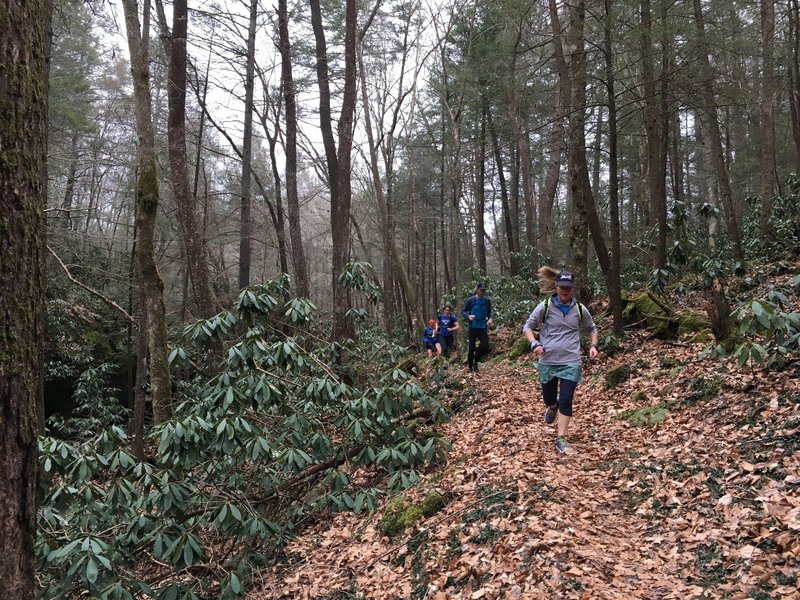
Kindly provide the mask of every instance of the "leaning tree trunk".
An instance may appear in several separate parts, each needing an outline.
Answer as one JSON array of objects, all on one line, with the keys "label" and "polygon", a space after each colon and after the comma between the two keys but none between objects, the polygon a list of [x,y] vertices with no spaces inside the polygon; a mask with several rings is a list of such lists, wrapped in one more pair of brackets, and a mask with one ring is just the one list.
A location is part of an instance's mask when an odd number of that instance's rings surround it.
[{"label": "leaning tree trunk", "polygon": [[41,430],[44,309],[43,295],[44,213],[46,202],[47,104],[47,61],[50,31],[50,3],[46,0],[9,1],[0,12],[0,71],[2,79],[0,86],[0,176],[0,347],[0,473],[0,598],[34,598],[34,541],[36,533],[37,436]]},{"label": "leaning tree trunk", "polygon": [[169,420],[174,416],[171,396],[163,284],[155,259],[155,224],[159,202],[159,187],[156,161],[154,129],[152,124],[148,65],[146,57],[146,49],[142,42],[141,31],[136,0],[123,0],[123,4],[131,63],[131,68],[134,90],[134,104],[137,134],[139,138],[138,161],[138,175],[136,191],[136,228],[138,235],[136,251],[143,296],[148,317],[147,335],[150,358],[151,392],[154,419],[157,424]]}]

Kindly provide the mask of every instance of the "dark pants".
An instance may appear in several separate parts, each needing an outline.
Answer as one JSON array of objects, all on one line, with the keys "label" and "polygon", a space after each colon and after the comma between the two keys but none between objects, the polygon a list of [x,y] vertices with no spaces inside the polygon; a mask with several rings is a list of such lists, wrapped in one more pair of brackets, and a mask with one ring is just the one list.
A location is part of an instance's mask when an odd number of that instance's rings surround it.
[{"label": "dark pants", "polygon": [[440,333],[437,338],[438,343],[441,345],[442,351],[443,356],[448,357],[449,355],[449,351],[452,346],[454,342],[454,336],[452,335],[446,336]]},{"label": "dark pants", "polygon": [[566,379],[561,379],[554,377],[546,383],[542,383],[542,390],[544,403],[549,407],[558,405],[558,412],[566,416],[572,416],[572,405],[574,393],[577,386],[576,382]]},{"label": "dark pants", "polygon": [[[486,328],[476,329],[478,328],[470,328],[468,332],[468,364],[470,368],[473,368],[481,358],[489,352],[489,347],[488,332]],[[476,350],[476,341],[480,339],[480,347]]]}]

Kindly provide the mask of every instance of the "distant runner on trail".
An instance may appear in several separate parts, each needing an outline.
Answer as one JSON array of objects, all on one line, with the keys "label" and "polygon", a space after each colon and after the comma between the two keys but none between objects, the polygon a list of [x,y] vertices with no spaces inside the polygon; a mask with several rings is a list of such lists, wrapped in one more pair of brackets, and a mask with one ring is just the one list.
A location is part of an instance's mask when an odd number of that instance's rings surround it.
[{"label": "distant runner on trail", "polygon": [[437,347],[438,341],[437,343],[436,321],[432,319],[428,321],[428,325],[423,332],[423,343],[427,351],[429,357],[433,356],[434,352],[440,353]]},{"label": "distant runner on trail", "polygon": [[[468,341],[468,364],[470,373],[477,373],[479,359],[489,352],[488,327],[493,323],[492,316],[491,299],[486,296],[486,285],[481,281],[477,285],[475,294],[467,300],[462,310],[462,316],[469,322]],[[480,339],[480,348],[476,350],[476,343]]]},{"label": "distant runner on trail", "polygon": [[452,306],[446,305],[443,310],[443,314],[439,315],[437,320],[438,324],[438,329],[437,342],[438,340],[437,350],[439,354],[445,357],[449,357],[449,351],[454,342],[454,337],[453,332],[459,329],[460,325],[457,318],[452,313]]},{"label": "distant runner on trail", "polygon": [[[546,409],[544,417],[545,424],[552,424],[557,419],[556,449],[561,453],[567,453],[569,448],[566,438],[567,428],[573,413],[572,405],[575,389],[582,379],[581,374],[582,367],[580,339],[581,326],[590,334],[589,358],[594,359],[598,354],[598,333],[590,312],[573,298],[574,274],[564,271],[559,272],[550,267],[542,267],[539,271],[540,286],[549,292],[555,283],[555,293],[539,303],[528,318],[522,330],[531,345],[531,349],[539,358],[537,367],[542,388],[542,394]],[[541,326],[538,340],[533,331]]]}]

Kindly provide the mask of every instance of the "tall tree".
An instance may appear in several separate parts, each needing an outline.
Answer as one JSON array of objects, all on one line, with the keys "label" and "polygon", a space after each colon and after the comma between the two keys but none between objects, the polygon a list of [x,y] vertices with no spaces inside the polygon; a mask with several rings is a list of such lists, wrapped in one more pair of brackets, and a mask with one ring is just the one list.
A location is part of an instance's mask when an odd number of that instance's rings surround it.
[{"label": "tall tree", "polygon": [[253,109],[255,78],[255,50],[258,0],[251,0],[250,5],[248,35],[246,51],[244,124],[242,153],[240,223],[239,269],[238,284],[240,289],[249,286],[250,282],[251,258],[251,235],[252,231],[251,210],[251,183],[253,123]]},{"label": "tall tree", "polygon": [[188,11],[187,0],[174,0],[173,5],[173,24],[171,36],[167,30],[162,3],[158,0],[162,37],[169,60],[167,93],[168,97],[168,144],[172,186],[177,207],[179,226],[186,254],[188,272],[199,316],[209,317],[218,311],[219,307],[211,285],[206,257],[205,240],[198,228],[196,212],[196,199],[190,182],[186,136],[186,98]]},{"label": "tall tree", "polygon": [[733,196],[723,151],[723,146],[714,92],[714,78],[709,58],[707,43],[705,37],[705,25],[701,0],[693,0],[694,10],[694,15],[697,37],[697,47],[701,73],[700,92],[704,117],[706,124],[705,130],[709,137],[709,148],[723,206],[728,232],[731,238],[735,259],[744,260],[741,233],[738,214],[734,205]]},{"label": "tall tree", "polygon": [[278,0],[279,49],[281,57],[281,79],[285,110],[285,179],[293,269],[298,295],[302,297],[309,297],[310,291],[308,271],[302,235],[297,183],[297,112],[295,86],[292,67],[291,48],[288,26],[287,0]]},{"label": "tall tree", "polygon": [[774,60],[775,9],[774,0],[761,0],[761,30],[763,58],[762,63],[761,88],[760,110],[761,114],[760,130],[761,136],[761,187],[762,211],[760,224],[762,235],[768,235],[768,220],[771,212],[772,200],[775,184],[775,137]]},{"label": "tall tree", "polygon": [[663,99],[656,94],[656,84],[653,51],[651,7],[649,0],[641,0],[640,5],[641,46],[642,58],[642,100],[644,107],[644,116],[646,151],[646,183],[651,215],[655,220],[657,229],[655,246],[654,267],[661,270],[666,266],[667,232],[667,208],[665,180],[666,176],[666,138],[667,132],[662,125]]},{"label": "tall tree", "polygon": [[566,136],[566,116],[569,112],[571,104],[571,97],[569,76],[563,46],[560,20],[556,0],[549,0],[548,3],[558,84],[555,97],[552,124],[547,140],[547,153],[548,159],[546,172],[539,195],[538,220],[538,230],[542,252],[546,257],[551,252],[550,241],[551,217],[557,191]]},{"label": "tall tree", "polygon": [[[416,296],[402,256],[395,240],[389,210],[389,205],[394,181],[394,132],[397,128],[403,99],[406,95],[404,80],[406,68],[405,60],[408,54],[408,38],[410,27],[406,27],[401,51],[402,55],[398,99],[390,120],[388,131],[381,133],[385,172],[386,188],[385,192],[379,168],[378,149],[372,125],[371,110],[368,93],[367,78],[362,52],[358,56],[361,79],[362,100],[364,108],[364,121],[367,137],[373,186],[381,217],[385,250],[391,259],[389,273],[384,283],[384,291],[393,284],[393,278],[397,277],[405,297],[408,323],[412,324],[412,314],[419,326],[425,322],[416,300]],[[395,316],[392,311],[388,311],[387,321]],[[384,106],[387,100],[385,96],[381,102]],[[359,45],[363,50],[363,37]]]},{"label": "tall tree", "polygon": [[44,252],[44,208],[46,204],[47,104],[47,61],[49,46],[51,6],[48,0],[11,0],[0,11],[0,78],[0,115],[0,202],[0,354],[0,521],[0,597],[26,599],[34,597],[34,541],[36,533],[38,436],[42,417],[44,314],[43,256]]},{"label": "tall tree", "polygon": [[583,302],[587,302],[592,298],[588,280],[588,225],[585,200],[587,191],[586,186],[589,180],[585,144],[586,82],[586,60],[584,36],[585,11],[585,0],[579,0],[569,6],[569,45],[572,51],[570,55],[572,108],[569,118],[569,167],[571,208],[569,237],[570,263],[578,281],[577,295]]},{"label": "tall tree", "polygon": [[609,286],[608,286],[613,318],[613,329],[615,334],[620,335],[623,331],[623,310],[621,296],[621,229],[619,211],[618,143],[617,107],[616,102],[614,55],[613,50],[613,39],[614,23],[610,0],[604,0],[605,17],[604,24],[604,39],[603,44],[606,73],[606,79],[608,115],[608,140],[609,202],[611,241],[611,256]]},{"label": "tall tree", "polygon": [[163,283],[156,261],[155,252],[155,226],[160,197],[155,147],[155,138],[151,112],[151,94],[147,50],[142,38],[137,0],[123,0],[123,5],[133,84],[137,135],[139,139],[138,158],[138,174],[136,186],[136,219],[137,241],[136,250],[143,300],[146,306],[148,347],[150,355],[151,395],[154,419],[158,424],[174,417],[171,395]]},{"label": "tall tree", "polygon": [[329,79],[328,53],[319,0],[310,0],[312,26],[315,38],[317,83],[320,93],[319,108],[321,132],[325,151],[327,171],[330,190],[332,250],[332,280],[334,324],[332,334],[333,340],[341,342],[353,336],[353,328],[347,317],[348,303],[347,290],[337,281],[345,269],[348,261],[350,245],[351,173],[351,158],[353,134],[353,125],[356,97],[356,53],[357,17],[355,0],[345,0],[345,38],[344,57],[345,67],[342,103],[337,129],[339,145],[337,149],[332,130],[331,97]]}]

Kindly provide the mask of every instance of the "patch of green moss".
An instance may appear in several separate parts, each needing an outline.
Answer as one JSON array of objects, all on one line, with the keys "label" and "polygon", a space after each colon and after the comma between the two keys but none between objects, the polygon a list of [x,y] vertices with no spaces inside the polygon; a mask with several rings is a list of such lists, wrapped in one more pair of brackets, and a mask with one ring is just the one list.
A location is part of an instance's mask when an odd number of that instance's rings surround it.
[{"label": "patch of green moss", "polygon": [[388,503],[383,515],[378,524],[379,531],[388,537],[393,537],[400,533],[404,530],[413,526],[422,519],[432,516],[442,509],[446,503],[445,498],[437,492],[431,492],[418,504],[410,503],[406,497],[402,495],[396,497]]},{"label": "patch of green moss", "polygon": [[624,362],[616,367],[608,370],[605,377],[605,381],[606,389],[611,389],[624,382],[627,381],[631,374],[631,369],[629,365]]},{"label": "patch of green moss", "polygon": [[530,342],[525,338],[521,338],[515,342],[512,347],[508,352],[508,358],[511,360],[516,360],[522,356],[527,355],[530,351]]},{"label": "patch of green moss", "polygon": [[637,427],[641,427],[652,426],[665,420],[668,413],[667,407],[662,405],[657,405],[638,409],[632,409],[625,411],[618,416],[621,419],[627,420]]},{"label": "patch of green moss", "polygon": [[643,403],[647,402],[648,398],[647,393],[643,390],[638,390],[633,393],[631,397],[633,401],[639,403]]},{"label": "patch of green moss", "polygon": [[678,336],[683,339],[691,343],[708,343],[714,339],[710,321],[705,313],[697,311],[692,311],[680,315],[678,327]]}]

